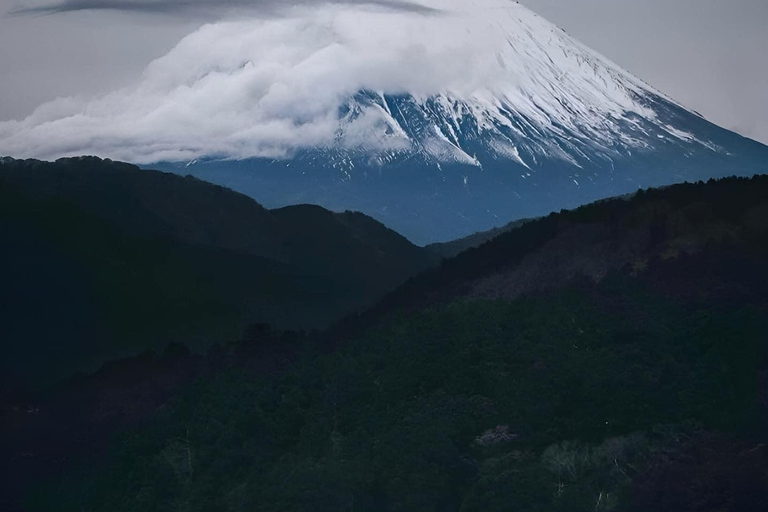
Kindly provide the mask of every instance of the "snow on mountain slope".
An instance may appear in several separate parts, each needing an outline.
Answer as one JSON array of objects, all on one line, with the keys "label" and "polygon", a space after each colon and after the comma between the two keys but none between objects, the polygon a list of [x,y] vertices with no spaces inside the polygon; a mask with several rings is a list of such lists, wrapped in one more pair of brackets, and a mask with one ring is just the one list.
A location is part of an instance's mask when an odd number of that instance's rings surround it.
[{"label": "snow on mountain slope", "polygon": [[768,148],[708,123],[518,3],[508,0],[419,0],[419,10],[396,4],[369,5],[327,4],[289,9],[279,17],[221,22],[203,26],[149,66],[137,84],[93,100],[61,99],[41,106],[26,120],[0,123],[0,154],[46,158],[87,153],[188,173],[246,192],[269,207],[309,201],[333,209],[357,209],[371,214],[420,243],[443,240],[606,196],[687,179],[764,172]]},{"label": "snow on mountain slope", "polygon": [[[432,12],[401,11],[367,6],[337,5],[298,9],[282,18],[225,22],[207,25],[183,40],[170,53],[149,65],[139,84],[91,101],[62,99],[41,106],[28,119],[0,124],[0,147],[16,156],[56,157],[86,152],[143,163],[165,160],[189,160],[213,155],[226,158],[283,157],[298,149],[321,146],[387,152],[396,149],[419,149],[438,161],[475,162],[462,146],[459,136],[467,121],[476,136],[492,135],[498,155],[516,155],[515,143],[508,141],[525,133],[519,123],[560,136],[567,132],[603,145],[611,145],[617,137],[629,146],[641,143],[616,125],[629,112],[651,121],[656,113],[642,102],[650,88],[524,7],[508,0],[421,0]],[[385,95],[407,95],[420,120],[435,126],[412,126],[402,104],[388,104]],[[360,101],[360,91],[373,91]]]}]

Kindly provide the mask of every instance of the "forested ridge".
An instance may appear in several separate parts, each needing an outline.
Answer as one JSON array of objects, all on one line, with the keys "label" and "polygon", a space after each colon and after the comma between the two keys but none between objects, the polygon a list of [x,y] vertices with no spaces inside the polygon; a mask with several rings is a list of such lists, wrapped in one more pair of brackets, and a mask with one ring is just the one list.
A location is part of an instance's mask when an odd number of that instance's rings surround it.
[{"label": "forested ridge", "polygon": [[768,325],[768,177],[679,185],[598,203],[529,222],[410,280],[367,313],[351,317],[325,332],[307,333],[254,324],[237,343],[218,339],[205,354],[196,354],[177,344],[104,366],[98,373],[77,378],[53,397],[16,396],[6,399],[3,436],[9,467],[16,467],[26,510],[148,511],[152,510],[475,511],[759,511],[768,500],[768,356],[765,333]]},{"label": "forested ridge", "polygon": [[371,218],[355,212],[334,213],[319,207],[304,204],[269,211],[245,195],[189,177],[140,169],[132,165],[89,157],[49,161],[0,159],[0,265],[5,273],[0,293],[3,317],[0,332],[5,348],[0,382],[46,385],[77,370],[92,371],[105,361],[178,342],[203,351],[215,340],[236,340],[250,323],[265,322],[283,329],[323,328],[352,312],[364,309],[407,278],[435,263],[436,258]]}]

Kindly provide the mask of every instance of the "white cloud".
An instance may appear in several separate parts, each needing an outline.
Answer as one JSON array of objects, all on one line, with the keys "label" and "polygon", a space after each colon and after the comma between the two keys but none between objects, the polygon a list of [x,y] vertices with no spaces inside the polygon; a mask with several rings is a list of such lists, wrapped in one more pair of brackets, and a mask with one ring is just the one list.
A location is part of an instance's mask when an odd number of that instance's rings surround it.
[{"label": "white cloud", "polygon": [[[528,41],[523,33],[510,39],[510,29],[523,15],[529,25],[536,16],[507,0],[425,0],[442,9],[439,13],[400,11],[374,6],[332,5],[294,8],[280,18],[224,21],[206,25],[186,37],[166,55],[148,65],[139,83],[96,99],[63,98],[41,105],[27,119],[0,123],[0,153],[20,157],[54,158],[67,155],[90,154],[142,163],[164,160],[181,161],[206,156],[241,158],[257,156],[280,157],[298,148],[332,143],[339,125],[338,110],[347,98],[362,89],[394,94],[405,92],[424,97],[446,92],[462,97],[481,96],[492,102],[499,90],[522,108],[557,97],[571,99],[574,107],[607,104],[609,108],[639,108],[625,91],[594,86],[601,78],[593,71],[566,73],[555,81],[564,83],[559,90],[540,89],[535,98],[529,94],[539,73],[561,73],[563,68],[572,72],[576,56],[550,52],[552,58],[562,59],[549,69],[540,47],[514,48]],[[370,112],[357,121],[357,132],[373,132],[376,122]],[[541,19],[536,30],[552,32],[551,39],[573,43]],[[395,138],[379,143],[403,144]],[[532,72],[530,66],[543,67]]]}]

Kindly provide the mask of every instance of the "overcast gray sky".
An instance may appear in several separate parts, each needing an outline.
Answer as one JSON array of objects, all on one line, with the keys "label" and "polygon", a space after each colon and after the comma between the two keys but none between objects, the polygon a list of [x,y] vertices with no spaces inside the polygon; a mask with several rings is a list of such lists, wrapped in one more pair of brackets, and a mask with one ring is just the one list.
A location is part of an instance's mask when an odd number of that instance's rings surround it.
[{"label": "overcast gray sky", "polygon": [[[662,91],[717,123],[763,142],[768,143],[768,24],[768,0],[525,0],[524,4]],[[220,14],[219,1],[205,0],[64,0],[56,10],[65,12],[0,17],[0,121],[24,117],[40,104],[60,96],[92,96],[137,81],[148,62],[165,54],[183,37],[206,21],[214,21]],[[0,13],[52,4],[43,0],[0,0]],[[283,0],[226,0],[225,5],[238,6],[251,1],[258,2],[265,15],[272,15]],[[127,10],[77,10],[106,5],[132,7]],[[407,2],[372,0],[377,3],[395,4],[399,8],[407,8]],[[292,0],[308,4],[314,0]]]}]

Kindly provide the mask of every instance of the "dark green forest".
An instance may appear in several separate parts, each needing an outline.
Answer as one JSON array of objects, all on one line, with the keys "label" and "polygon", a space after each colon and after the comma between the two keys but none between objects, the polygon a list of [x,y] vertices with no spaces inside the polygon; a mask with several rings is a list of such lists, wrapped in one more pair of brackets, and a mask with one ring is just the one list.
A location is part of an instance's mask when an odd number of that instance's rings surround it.
[{"label": "dark green forest", "polygon": [[[721,311],[684,307],[619,279],[596,289],[570,289],[557,295],[513,302],[464,302],[425,312],[370,333],[328,355],[309,347],[300,349],[295,361],[276,374],[238,366],[204,377],[181,392],[144,425],[118,435],[94,470],[94,460],[87,460],[29,501],[32,510],[509,510],[513,503],[515,510],[629,510],[646,500],[653,511],[677,505],[644,490],[641,482],[718,433],[762,462],[749,469],[755,484],[740,480],[750,457],[737,458],[734,474],[703,473],[703,481],[720,486],[707,510],[739,510],[740,485],[765,497],[766,449],[760,442],[766,418],[758,399],[757,380],[765,365],[765,317],[751,307],[732,307]],[[684,510],[699,510],[682,498]],[[689,485],[665,480],[655,485]]]},{"label": "dark green forest", "polygon": [[0,295],[3,321],[0,329],[5,351],[0,367],[5,382],[48,384],[77,370],[93,371],[105,361],[178,342],[203,351],[215,340],[236,340],[248,324],[265,322],[285,330],[323,328],[352,312],[362,310],[409,277],[433,264],[437,259],[369,217],[351,212],[337,214],[308,204],[268,211],[242,194],[189,177],[144,170],[126,164],[88,157],[47,162],[5,159],[0,166],[0,237],[3,241],[0,264],[4,274]]},{"label": "dark green forest", "polygon": [[353,314],[324,330],[309,332],[255,321],[236,338],[211,337],[205,351],[177,342],[103,365],[99,371],[73,378],[52,393],[6,393],[1,438],[7,468],[15,474],[4,483],[17,491],[16,506],[24,510],[101,511],[596,511],[760,511],[768,499],[768,177],[679,185],[601,202],[527,222],[412,278],[365,312]]}]

